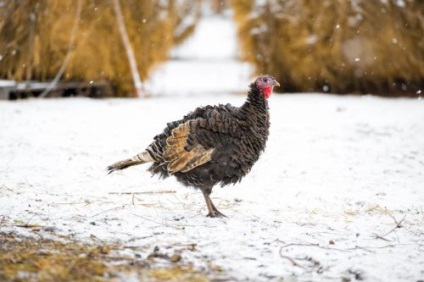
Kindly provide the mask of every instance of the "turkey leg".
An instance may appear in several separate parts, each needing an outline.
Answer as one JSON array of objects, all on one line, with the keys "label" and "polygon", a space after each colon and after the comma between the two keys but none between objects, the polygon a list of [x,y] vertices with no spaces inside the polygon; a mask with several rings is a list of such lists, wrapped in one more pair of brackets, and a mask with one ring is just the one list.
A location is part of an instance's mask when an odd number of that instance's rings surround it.
[{"label": "turkey leg", "polygon": [[202,192],[204,196],[207,207],[208,208],[208,212],[207,217],[227,217],[217,209],[210,198],[208,193],[203,191]]}]

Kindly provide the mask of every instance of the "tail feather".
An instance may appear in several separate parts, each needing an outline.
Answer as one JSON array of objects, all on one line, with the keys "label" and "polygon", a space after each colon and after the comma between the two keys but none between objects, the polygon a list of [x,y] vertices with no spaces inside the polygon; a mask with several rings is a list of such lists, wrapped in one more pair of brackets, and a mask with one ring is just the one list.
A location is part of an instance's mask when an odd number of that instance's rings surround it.
[{"label": "tail feather", "polygon": [[125,160],[119,161],[107,167],[108,173],[109,174],[117,170],[120,170],[128,168],[128,167],[154,161],[153,159],[147,151],[145,151],[141,153],[136,155],[131,158]]}]

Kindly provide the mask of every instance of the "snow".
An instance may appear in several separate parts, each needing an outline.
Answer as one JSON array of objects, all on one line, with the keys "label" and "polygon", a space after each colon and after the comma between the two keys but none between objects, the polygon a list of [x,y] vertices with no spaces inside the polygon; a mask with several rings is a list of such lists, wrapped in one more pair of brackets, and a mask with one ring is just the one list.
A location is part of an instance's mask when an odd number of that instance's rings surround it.
[{"label": "snow", "polygon": [[180,46],[174,49],[171,53],[171,60],[162,65],[158,66],[146,85],[147,92],[154,96],[177,96],[200,95],[230,93],[240,93],[250,81],[249,75],[253,72],[250,65],[246,63],[242,63],[237,59],[240,53],[236,41],[236,30],[234,22],[231,19],[231,14],[204,17],[199,23],[192,38],[190,38]]},{"label": "snow", "polygon": [[313,45],[317,43],[318,39],[317,35],[314,34],[309,36],[306,39],[306,43],[309,45]]},{"label": "snow", "polygon": [[[0,143],[0,212],[3,231],[14,231],[25,235],[28,230],[15,226],[26,223],[44,226],[40,234],[55,234],[72,235],[75,239],[89,241],[94,239],[120,243],[127,248],[137,246],[143,258],[156,246],[170,253],[179,251],[188,244],[197,244],[195,251],[182,251],[183,261],[201,268],[212,264],[222,268],[224,276],[240,280],[266,280],[277,277],[296,277],[299,281],[335,278],[358,272],[371,281],[414,281],[423,276],[424,196],[422,189],[424,178],[424,104],[418,100],[328,96],[320,94],[274,96],[270,100],[272,123],[271,132],[266,151],[250,173],[239,185],[222,188],[216,187],[212,196],[219,209],[229,216],[225,219],[206,219],[206,207],[200,192],[180,185],[173,179],[162,180],[151,178],[144,165],[106,176],[105,166],[137,153],[149,144],[153,136],[163,128],[166,122],[177,119],[198,105],[223,103],[242,104],[244,96],[216,96],[173,98],[105,100],[76,99],[5,101],[0,102],[0,125],[2,132]],[[320,244],[316,246],[293,245],[282,249],[282,254],[296,260],[302,268],[279,256],[280,248],[287,244]],[[402,218],[401,226],[382,239],[376,239],[392,230]]]},{"label": "snow", "polygon": [[[0,231],[57,238],[63,235],[85,242],[118,243],[122,248],[121,252],[136,257],[146,258],[156,246],[166,254],[181,253],[183,263],[208,272],[212,280],[249,281],[314,281],[321,280],[416,281],[424,278],[424,191],[424,104],[422,100],[312,94],[294,95],[274,95],[270,98],[271,116],[271,132],[265,153],[240,184],[223,188],[215,187],[212,198],[217,207],[229,218],[213,219],[205,217],[206,206],[200,192],[181,185],[172,178],[161,180],[147,173],[145,165],[106,175],[106,166],[142,151],[168,122],[178,119],[199,105],[226,103],[241,105],[246,96],[229,94],[247,90],[249,67],[237,61],[233,34],[234,30],[226,18],[210,17],[202,21],[193,39],[172,54],[174,59],[159,67],[148,87],[154,98],[146,99],[117,99],[95,100],[81,98],[40,100],[0,101]],[[216,42],[217,33],[222,37],[221,55],[205,47]],[[40,231],[35,233],[21,224],[40,225]],[[128,274],[125,279],[138,280],[135,275]],[[211,38],[200,36],[207,29]]]},{"label": "snow", "polygon": [[396,5],[399,7],[405,7],[406,5],[404,1],[405,0],[397,0]]},{"label": "snow", "polygon": [[16,86],[16,82],[12,80],[4,80],[0,79],[0,87],[14,87]]}]

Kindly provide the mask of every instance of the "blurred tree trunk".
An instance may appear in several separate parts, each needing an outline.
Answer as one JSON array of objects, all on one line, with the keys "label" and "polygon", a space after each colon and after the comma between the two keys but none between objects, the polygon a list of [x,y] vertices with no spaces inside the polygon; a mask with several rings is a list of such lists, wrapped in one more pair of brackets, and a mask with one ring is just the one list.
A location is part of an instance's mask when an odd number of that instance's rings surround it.
[{"label": "blurred tree trunk", "polygon": [[133,79],[135,92],[137,97],[144,97],[143,89],[142,88],[142,84],[138,70],[137,63],[134,54],[128,35],[125,25],[119,0],[113,0],[114,9],[118,26],[122,41],[124,45],[131,71]]}]

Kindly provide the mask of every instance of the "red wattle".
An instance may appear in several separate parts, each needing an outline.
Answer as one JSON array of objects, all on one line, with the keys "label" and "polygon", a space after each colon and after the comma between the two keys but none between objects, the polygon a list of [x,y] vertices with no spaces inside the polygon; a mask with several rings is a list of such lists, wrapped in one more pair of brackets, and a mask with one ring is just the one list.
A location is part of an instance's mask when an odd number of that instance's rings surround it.
[{"label": "red wattle", "polygon": [[273,86],[271,86],[269,87],[263,88],[262,91],[263,94],[266,99],[268,99],[270,96],[273,90]]}]

